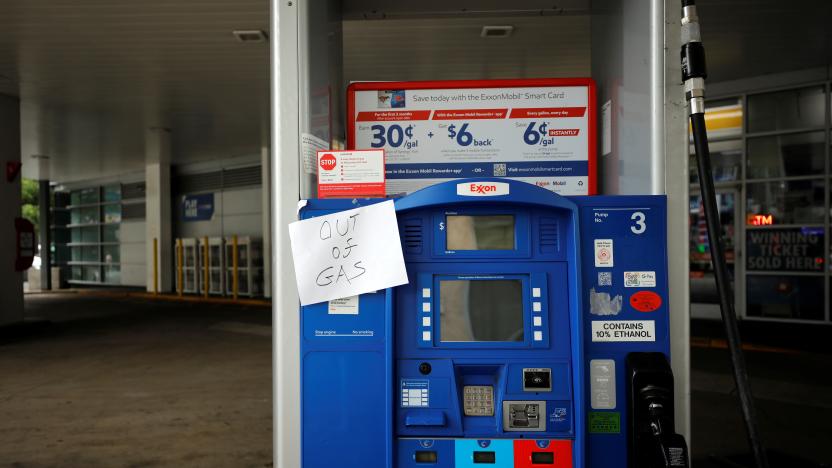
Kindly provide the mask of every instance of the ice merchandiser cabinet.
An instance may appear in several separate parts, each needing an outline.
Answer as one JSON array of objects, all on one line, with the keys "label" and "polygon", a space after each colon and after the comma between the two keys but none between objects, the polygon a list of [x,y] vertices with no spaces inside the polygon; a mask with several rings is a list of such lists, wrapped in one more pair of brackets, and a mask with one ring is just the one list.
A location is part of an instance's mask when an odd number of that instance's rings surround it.
[{"label": "ice merchandiser cabinet", "polygon": [[[345,467],[553,467],[557,468],[687,466],[685,443],[673,430],[673,376],[669,367],[665,196],[563,197],[530,184],[503,179],[467,179],[434,185],[394,201],[409,284],[359,296],[358,314],[329,314],[327,302],[301,307],[301,463],[304,468]],[[301,211],[301,219],[332,213],[381,200],[310,200]]]}]

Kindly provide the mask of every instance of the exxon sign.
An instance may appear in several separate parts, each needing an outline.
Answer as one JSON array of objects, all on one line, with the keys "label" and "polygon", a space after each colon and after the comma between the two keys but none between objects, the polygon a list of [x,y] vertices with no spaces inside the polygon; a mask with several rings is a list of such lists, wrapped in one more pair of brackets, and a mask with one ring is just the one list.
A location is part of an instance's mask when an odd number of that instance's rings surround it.
[{"label": "exxon sign", "polygon": [[479,183],[477,182],[457,183],[457,195],[462,196],[492,196],[509,195],[509,184],[501,182],[485,182]]}]

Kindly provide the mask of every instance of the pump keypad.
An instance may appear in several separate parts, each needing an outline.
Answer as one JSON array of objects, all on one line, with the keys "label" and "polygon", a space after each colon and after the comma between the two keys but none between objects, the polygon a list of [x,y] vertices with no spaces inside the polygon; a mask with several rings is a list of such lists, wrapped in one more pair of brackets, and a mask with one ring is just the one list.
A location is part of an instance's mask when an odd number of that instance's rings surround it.
[{"label": "pump keypad", "polygon": [[492,386],[464,386],[463,392],[464,394],[463,402],[464,408],[464,414],[467,416],[494,416],[494,398]]}]

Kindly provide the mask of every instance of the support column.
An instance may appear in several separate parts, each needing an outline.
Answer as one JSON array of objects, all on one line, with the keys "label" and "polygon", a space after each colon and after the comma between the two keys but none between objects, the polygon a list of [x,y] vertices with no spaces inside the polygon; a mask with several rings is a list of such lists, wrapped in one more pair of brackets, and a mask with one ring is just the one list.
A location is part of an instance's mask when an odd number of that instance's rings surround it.
[{"label": "support column", "polygon": [[265,298],[270,298],[272,289],[272,258],[271,254],[272,234],[272,229],[271,225],[272,217],[272,211],[271,196],[272,192],[271,181],[271,171],[270,144],[268,120],[268,115],[263,120],[264,122],[261,139],[263,140],[261,147],[261,180],[262,222],[263,256],[263,290]]},{"label": "support column", "polygon": [[39,233],[40,253],[41,260],[40,279],[41,289],[45,291],[51,290],[51,270],[52,258],[50,245],[51,243],[51,214],[50,183],[48,179],[46,180],[41,179],[39,182],[38,203],[39,213]]},{"label": "support column", "polygon": [[[163,128],[155,127],[147,130],[145,148],[146,169],[145,173],[146,193],[145,199],[146,207],[146,290],[152,292],[154,288],[154,270],[157,275],[156,279],[159,292],[170,292],[173,288],[173,260],[170,173],[170,130]],[[154,269],[154,237],[158,242],[158,251],[155,258],[158,267]]]},{"label": "support column", "polygon": [[[23,163],[23,174],[26,178],[38,181],[38,237],[36,241],[40,246],[41,267],[39,277],[40,290],[47,291],[51,289],[51,268],[54,262],[51,250],[52,234],[50,227],[53,223],[51,210],[50,187],[51,174],[50,170],[51,160],[46,151],[46,142],[49,136],[43,109],[39,104],[31,100],[24,100],[20,102],[21,136],[21,159]],[[30,291],[37,282],[32,280],[33,270],[29,271],[29,280]]]},{"label": "support column", "polygon": [[274,467],[300,467],[300,350],[298,298],[287,227],[289,223],[297,220],[297,206],[300,198],[299,85],[299,19],[298,6],[306,3],[271,0],[271,120],[271,153],[274,157],[271,169],[272,183],[272,218],[274,225],[271,249],[275,268],[272,282],[273,331]]},{"label": "support column", "polygon": [[[685,96],[681,83],[681,70],[678,61],[681,44],[681,3],[653,0],[654,24],[655,29],[663,28],[663,48],[654,45],[656,52],[664,55],[664,80],[662,89],[656,89],[652,100],[664,102],[664,119],[653,123],[659,129],[664,129],[661,146],[655,150],[661,152],[665,159],[663,166],[667,200],[667,252],[684,252],[689,246],[689,176],[688,172],[689,150],[689,127]],[[690,347],[690,322],[689,259],[687,255],[670,254],[668,260],[671,355],[671,363],[675,384],[675,429],[687,439],[689,450],[693,445],[691,430]]]},{"label": "support column", "polygon": [[12,181],[8,181],[5,173],[7,164],[21,161],[20,132],[20,107],[18,99],[10,96],[0,95],[0,164],[2,164],[2,174],[0,180],[0,236],[0,305],[0,326],[20,322],[24,320],[23,295],[23,274],[14,270],[16,251],[16,232],[13,219],[21,216],[21,174],[17,175]]}]

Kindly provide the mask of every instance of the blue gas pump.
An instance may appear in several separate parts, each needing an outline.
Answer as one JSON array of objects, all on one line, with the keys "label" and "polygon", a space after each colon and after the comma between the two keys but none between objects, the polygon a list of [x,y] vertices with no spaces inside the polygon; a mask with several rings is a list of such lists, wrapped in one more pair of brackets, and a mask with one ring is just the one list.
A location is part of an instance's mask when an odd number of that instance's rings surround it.
[{"label": "blue gas pump", "polygon": [[[301,307],[301,455],[304,468],[345,467],[553,467],[557,468],[687,466],[687,450],[673,427],[673,381],[669,366],[669,334],[665,202],[664,196],[616,196],[564,197],[527,183],[503,179],[467,179],[436,184],[395,201],[409,284],[359,296],[356,314],[332,313],[327,302]],[[368,200],[310,200],[300,214],[304,219],[382,201]]]}]

